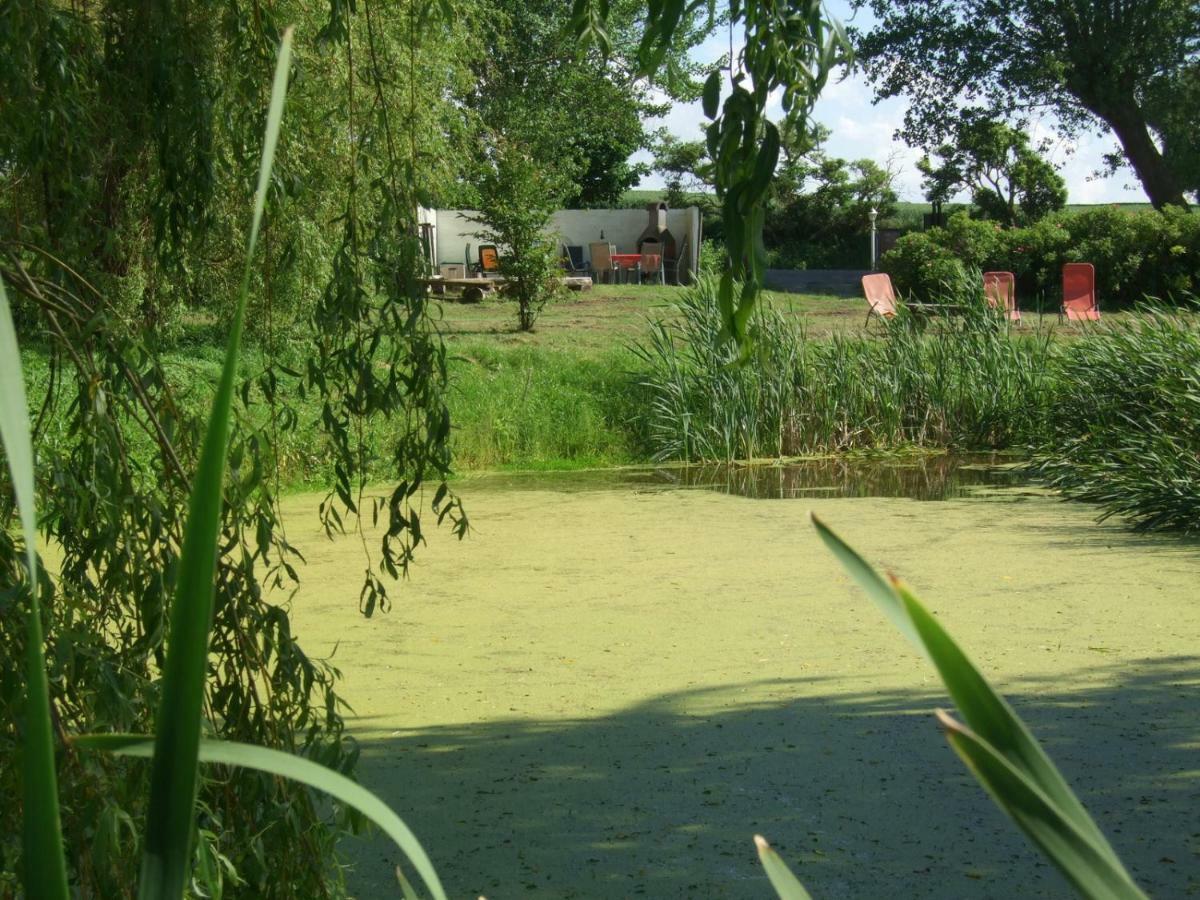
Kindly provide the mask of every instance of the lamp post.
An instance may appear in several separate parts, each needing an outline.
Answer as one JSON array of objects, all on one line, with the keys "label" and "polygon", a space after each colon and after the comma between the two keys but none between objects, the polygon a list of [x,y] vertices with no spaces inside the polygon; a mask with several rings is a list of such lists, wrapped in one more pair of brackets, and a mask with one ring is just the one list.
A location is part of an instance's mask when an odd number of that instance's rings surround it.
[{"label": "lamp post", "polygon": [[873,207],[869,210],[870,228],[870,267],[873,272],[876,267],[877,237],[876,224],[878,213],[877,209]]}]

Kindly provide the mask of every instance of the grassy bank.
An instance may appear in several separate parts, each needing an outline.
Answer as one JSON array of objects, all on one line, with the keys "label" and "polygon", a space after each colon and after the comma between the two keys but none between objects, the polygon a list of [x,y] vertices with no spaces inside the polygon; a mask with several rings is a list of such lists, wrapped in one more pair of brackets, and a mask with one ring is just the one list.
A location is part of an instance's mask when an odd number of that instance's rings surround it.
[{"label": "grassy bank", "polygon": [[460,471],[492,469],[590,468],[625,464],[645,460],[645,450],[636,437],[637,402],[631,389],[635,359],[627,350],[615,349],[593,355],[527,346],[505,347],[477,341],[456,346],[451,366],[452,386],[449,402],[452,416],[455,466]]},{"label": "grassy bank", "polygon": [[[585,295],[570,294],[548,306],[533,333],[517,332],[511,305],[496,299],[477,304],[444,303],[439,324],[447,342],[455,469],[461,473],[486,469],[573,469],[649,462],[653,455],[641,432],[638,360],[629,349],[655,323],[674,319],[682,289],[673,286],[600,286]],[[223,350],[220,323],[196,320],[161,355],[164,374],[173,387],[182,416],[204,416],[219,372]],[[316,401],[297,392],[295,378],[280,374],[280,395],[296,413],[296,428],[281,435],[281,477],[286,489],[314,489],[330,484],[333,474],[319,424],[321,410]],[[861,302],[842,298],[805,295],[782,295],[770,301],[785,316],[806,322],[814,334],[827,336],[858,326]],[[31,397],[41,397],[48,375],[47,357],[31,340],[22,355]],[[362,435],[383,479],[389,472],[381,449],[387,446],[388,424],[375,423]],[[251,380],[264,370],[269,355],[260,347],[248,346],[240,363],[240,377]],[[258,391],[252,391],[250,408],[242,410],[243,424],[266,428],[272,412]],[[286,343],[271,356],[295,372],[304,370],[306,346]],[[56,427],[65,417],[48,414],[43,433],[44,448],[65,437]],[[152,450],[148,436],[134,429],[130,451],[135,455]]]},{"label": "grassy bank", "polygon": [[[1102,327],[1064,328],[1032,315],[1018,328],[986,316],[957,317],[928,324],[905,320],[864,331],[858,299],[792,295],[771,296],[761,313],[755,363],[741,370],[727,366],[729,349],[712,343],[714,302],[707,292],[665,287],[606,286],[552,303],[533,333],[516,332],[508,303],[445,304],[439,325],[447,342],[455,471],[572,469],[637,464],[666,459],[709,460],[768,458],[853,451],[1016,449],[1035,452],[1040,473],[1062,491],[1148,525],[1190,529],[1200,516],[1200,471],[1196,470],[1194,362],[1199,360],[1197,318],[1193,312],[1107,314]],[[334,479],[316,404],[285,378],[280,391],[296,415],[295,427],[281,435],[281,479],[285,489],[324,488]],[[220,353],[211,323],[163,354],[162,365],[184,415],[203,415],[218,373]],[[371,470],[388,478],[389,425],[380,421],[362,433]],[[240,414],[245,428],[270,428],[272,410],[255,391]],[[27,352],[26,367],[34,398],[47,377],[46,358],[35,349]],[[262,349],[248,348],[242,363],[242,377],[254,379],[268,361]],[[298,371],[305,366],[305,347],[288,346],[279,361]],[[50,413],[43,440],[52,447],[60,417]],[[150,452],[149,437],[135,433],[131,453]]]}]

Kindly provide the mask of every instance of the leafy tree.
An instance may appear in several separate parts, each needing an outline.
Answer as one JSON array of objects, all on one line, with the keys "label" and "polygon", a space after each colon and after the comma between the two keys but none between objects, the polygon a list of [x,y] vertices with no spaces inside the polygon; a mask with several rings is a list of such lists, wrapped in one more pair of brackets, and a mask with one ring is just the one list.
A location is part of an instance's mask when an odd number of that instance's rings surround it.
[{"label": "leafy tree", "polygon": [[506,281],[503,291],[517,302],[518,326],[521,331],[531,331],[544,305],[557,288],[560,266],[557,241],[547,232],[550,220],[569,184],[564,177],[547,170],[530,149],[506,138],[496,138],[491,144],[492,151],[478,184],[478,222],[484,226],[474,237],[498,245],[500,270]]},{"label": "leafy tree", "polygon": [[1200,191],[1200,152],[1192,125],[1200,116],[1200,90],[1196,86],[1200,61],[1200,6],[1192,0],[852,0],[854,8],[869,8],[878,19],[877,27],[855,34],[857,53],[880,98],[905,95],[911,103],[901,133],[912,146],[934,147],[951,139],[963,101],[991,119],[1017,118],[1037,108],[1054,110],[1068,135],[1096,125],[1111,130],[1152,203],[1159,209],[1168,204],[1186,205],[1185,196]]},{"label": "leafy tree", "polygon": [[[632,155],[652,143],[643,121],[666,111],[668,106],[650,95],[651,79],[639,76],[633,61],[646,13],[643,0],[616,0],[610,8],[611,25],[615,41],[610,55],[594,49],[581,52],[571,27],[570,6],[558,0],[487,0],[477,21],[486,23],[482,36],[483,46],[473,66],[476,78],[464,96],[464,104],[481,122],[483,127],[529,147],[544,166],[568,175],[575,186],[563,199],[571,207],[612,206],[650,170],[645,164],[629,162]],[[693,97],[696,91],[686,59],[686,48],[704,33],[698,28],[682,29],[671,46],[671,78],[662,77],[660,87],[673,97]]]},{"label": "leafy tree", "polygon": [[937,164],[927,155],[917,165],[923,174],[926,197],[932,202],[946,202],[962,189],[971,190],[973,202],[985,217],[1000,221],[1010,226],[1034,221],[1065,206],[1067,195],[1065,184],[1052,165],[1031,147],[1024,131],[987,119],[963,119],[960,123],[953,143],[940,146],[935,151]]},{"label": "leafy tree", "polygon": [[811,140],[802,140],[787,151],[779,172],[766,218],[765,237],[768,248],[774,249],[782,264],[792,266],[802,265],[816,268],[864,265],[868,251],[865,236],[869,228],[871,209],[885,219],[894,213],[897,196],[893,186],[897,173],[868,159],[852,161],[830,156],[820,147],[828,131],[820,128]]},{"label": "leafy tree", "polygon": [[662,133],[654,147],[654,160],[653,169],[664,177],[668,202],[673,206],[682,206],[686,204],[686,195],[690,192],[695,192],[711,188],[711,162],[708,158],[707,149],[703,141],[683,141],[668,133]]},{"label": "leafy tree", "polygon": [[[781,265],[819,267],[860,266],[867,251],[864,236],[869,226],[871,208],[884,219],[894,214],[897,197],[894,187],[897,172],[867,159],[851,161],[830,156],[822,149],[830,133],[826,127],[816,123],[808,132],[794,131],[782,135],[779,164],[768,195],[764,231],[764,243]],[[695,190],[712,184],[713,163],[703,142],[684,142],[667,135],[659,142],[655,168],[668,177],[668,198],[672,191]],[[715,232],[706,224],[706,233],[720,233],[719,225]]]}]

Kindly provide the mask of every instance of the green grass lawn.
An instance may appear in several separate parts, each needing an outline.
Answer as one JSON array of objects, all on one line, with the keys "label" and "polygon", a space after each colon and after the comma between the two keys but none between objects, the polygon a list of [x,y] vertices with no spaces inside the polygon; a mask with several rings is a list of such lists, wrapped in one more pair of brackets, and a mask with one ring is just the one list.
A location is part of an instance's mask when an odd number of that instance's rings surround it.
[{"label": "green grass lawn", "polygon": [[[482,341],[501,347],[533,347],[567,351],[580,356],[597,356],[621,349],[645,336],[648,323],[672,316],[673,304],[684,287],[653,285],[599,285],[589,291],[569,294],[548,304],[531,334],[517,332],[515,304],[500,298],[490,298],[474,305],[447,299],[443,304],[442,328],[451,348]],[[835,296],[779,293],[766,295],[768,305],[805,320],[810,336],[819,337],[862,325],[866,308],[864,299]]]},{"label": "green grass lawn", "polygon": [[[442,303],[442,328],[451,349],[483,343],[499,348],[527,347],[564,351],[580,357],[595,357],[621,351],[647,334],[647,323],[672,317],[674,302],[685,288],[654,285],[598,285],[588,292],[570,293],[548,304],[530,334],[517,331],[515,304],[495,296],[480,303],[464,303],[448,298]],[[866,301],[861,297],[782,293],[765,293],[765,304],[804,322],[809,338],[824,338],[836,333],[862,331],[865,325]],[[1042,314],[1025,308],[1019,332],[1032,332],[1040,328],[1053,328],[1060,338],[1080,334],[1079,326],[1059,327],[1057,309]],[[1103,312],[1104,319],[1120,319],[1136,312]]]}]

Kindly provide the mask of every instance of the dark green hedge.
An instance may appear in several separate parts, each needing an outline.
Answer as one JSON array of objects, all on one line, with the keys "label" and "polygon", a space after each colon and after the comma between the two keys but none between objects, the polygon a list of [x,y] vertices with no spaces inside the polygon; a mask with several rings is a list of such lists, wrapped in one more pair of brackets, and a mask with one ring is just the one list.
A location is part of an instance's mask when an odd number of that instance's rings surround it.
[{"label": "dark green hedge", "polygon": [[1149,296],[1168,302],[1200,292],[1200,216],[1183,210],[1127,212],[1114,208],[1099,208],[1080,213],[1059,212],[1027,227],[1005,229],[993,222],[968,219],[964,214],[953,217],[946,227],[905,235],[880,262],[901,294],[919,297],[938,293],[940,285],[974,269],[1011,271],[1017,276],[1020,304],[1027,309],[1057,310],[1061,297],[1061,266],[1068,262],[1091,262],[1096,268],[1097,295],[1102,308],[1129,306]]}]

